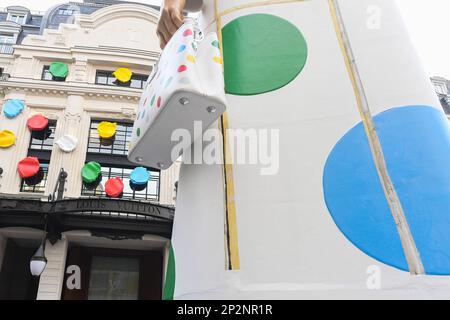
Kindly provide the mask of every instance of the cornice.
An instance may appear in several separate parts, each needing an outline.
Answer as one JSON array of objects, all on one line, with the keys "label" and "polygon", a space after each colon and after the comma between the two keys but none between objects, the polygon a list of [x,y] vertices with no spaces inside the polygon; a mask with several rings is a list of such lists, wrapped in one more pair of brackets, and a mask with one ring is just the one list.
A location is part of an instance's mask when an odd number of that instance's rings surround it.
[{"label": "cornice", "polygon": [[83,84],[67,82],[61,82],[61,83],[50,81],[33,80],[21,81],[8,80],[0,82],[0,88],[4,91],[13,91],[29,93],[42,94],[53,96],[82,95],[86,97],[130,101],[138,102],[141,96],[142,90],[119,87],[113,87],[91,84]]}]

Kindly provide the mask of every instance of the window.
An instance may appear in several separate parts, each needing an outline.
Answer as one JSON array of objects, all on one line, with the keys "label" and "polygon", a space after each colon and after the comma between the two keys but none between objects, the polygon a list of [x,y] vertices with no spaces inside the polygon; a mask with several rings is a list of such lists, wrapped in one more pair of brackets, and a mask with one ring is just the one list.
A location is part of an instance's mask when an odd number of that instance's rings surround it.
[{"label": "window", "polygon": [[96,84],[114,86],[114,85],[118,86],[122,86],[139,89],[143,89],[146,81],[147,81],[148,75],[144,75],[134,74],[133,75],[130,82],[125,84],[119,83],[114,76],[112,71],[97,71],[96,76]]},{"label": "window", "polygon": [[75,11],[71,9],[59,9],[57,14],[60,15],[66,16],[70,16],[74,14]]},{"label": "window", "polygon": [[45,140],[41,140],[33,138],[31,139],[28,151],[28,156],[36,157],[39,159],[43,173],[43,177],[42,181],[38,184],[34,186],[28,186],[23,179],[21,185],[20,191],[23,192],[39,193],[44,194],[45,190],[50,159],[54,141],[54,135],[56,127],[56,121],[49,121],[49,129],[51,130],[51,134]]},{"label": "window", "polygon": [[13,35],[5,34],[0,34],[0,44],[14,44],[14,37]]},{"label": "window", "polygon": [[160,172],[152,171],[150,180],[146,189],[142,191],[133,191],[129,185],[130,179],[130,175],[134,168],[126,168],[119,166],[108,166],[102,163],[102,180],[100,185],[94,190],[90,190],[83,188],[82,194],[88,196],[106,196],[103,185],[111,178],[120,177],[124,184],[123,199],[132,199],[154,201],[156,202],[159,201],[159,192]]},{"label": "window", "polygon": [[127,156],[133,128],[133,124],[129,123],[117,123],[117,129],[115,138],[106,145],[99,139],[97,128],[101,120],[93,120],[91,123],[88,144],[86,162],[92,161],[96,161],[102,165],[102,183],[94,190],[88,190],[83,185],[82,195],[91,196],[106,196],[103,187],[109,178],[120,177],[125,185],[123,198],[153,201],[159,201],[160,178],[160,171],[147,168],[151,173],[151,178],[146,189],[141,191],[134,191],[129,187],[130,175],[136,165],[128,161]]},{"label": "window", "polygon": [[53,77],[49,70],[50,66],[44,66],[41,79],[44,80],[48,81],[52,81],[53,79]]},{"label": "window", "polygon": [[43,177],[42,181],[38,184],[33,186],[29,186],[24,182],[26,181],[22,180],[21,185],[20,192],[41,193],[42,195],[45,191],[45,190],[47,179],[49,163],[45,162],[44,164],[44,162],[40,160],[41,166],[43,173]]},{"label": "window", "polygon": [[50,66],[46,65],[48,66],[44,66],[43,71],[41,76],[41,80],[48,81],[59,81],[63,82],[67,79],[63,78],[56,78],[49,72]]},{"label": "window", "polygon": [[14,22],[18,24],[25,24],[26,20],[26,16],[22,14],[10,14],[8,20]]},{"label": "window", "polygon": [[13,47],[12,47],[15,41],[15,39],[13,35],[7,34],[0,34],[0,54],[11,54],[13,51]]}]

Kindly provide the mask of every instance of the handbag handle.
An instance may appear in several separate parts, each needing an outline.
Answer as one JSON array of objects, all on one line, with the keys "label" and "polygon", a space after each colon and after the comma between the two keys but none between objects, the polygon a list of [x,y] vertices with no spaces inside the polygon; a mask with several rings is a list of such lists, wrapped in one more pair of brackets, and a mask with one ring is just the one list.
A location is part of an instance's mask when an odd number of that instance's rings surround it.
[{"label": "handbag handle", "polygon": [[[205,37],[203,32],[200,27],[197,19],[190,17],[185,17],[185,23],[190,22],[193,24],[194,41],[198,43],[203,41]],[[156,63],[155,63],[153,71],[150,78],[146,81],[148,85],[153,80],[157,73],[160,60],[160,57]]]}]

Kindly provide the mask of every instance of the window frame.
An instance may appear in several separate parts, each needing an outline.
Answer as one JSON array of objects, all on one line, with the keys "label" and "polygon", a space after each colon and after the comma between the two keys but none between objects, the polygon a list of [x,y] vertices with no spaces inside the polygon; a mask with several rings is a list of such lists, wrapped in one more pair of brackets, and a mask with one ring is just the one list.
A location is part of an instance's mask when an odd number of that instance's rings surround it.
[{"label": "window frame", "polygon": [[[129,82],[125,84],[119,83],[112,73],[115,71],[106,70],[102,70],[98,69],[100,70],[96,70],[95,77],[95,85],[110,86],[124,87],[128,88],[141,90],[145,88],[145,84],[149,76],[144,74],[134,74]],[[102,77],[106,77],[106,83],[103,83],[99,82],[99,79],[100,73]],[[133,82],[133,80],[136,81],[140,81],[141,85],[140,87],[134,86],[132,86]]]},{"label": "window frame", "polygon": [[[129,146],[127,138],[131,140],[131,135],[133,128],[133,123],[125,121],[116,121],[109,119],[103,119],[95,118],[91,120],[89,128],[88,144],[86,150],[86,158],[85,163],[92,161],[99,162],[102,168],[103,179],[108,178],[120,177],[126,185],[129,180],[129,173],[124,172],[127,170],[131,171],[138,166],[127,159]],[[97,148],[91,146],[92,140],[92,134],[97,135],[97,130],[95,124],[98,124],[103,121],[111,121],[116,122],[118,126],[125,126],[126,128],[121,136],[123,136],[124,149],[118,148],[124,153],[113,153],[115,140],[111,147],[111,153],[101,152],[95,152],[91,150]],[[161,188],[161,171],[157,169],[146,167],[152,174],[149,184],[145,190],[141,191],[135,191],[124,194],[123,199],[130,199],[143,201],[158,202],[160,201]],[[82,184],[81,193],[82,196],[102,197],[106,197],[105,191],[93,190],[87,190]],[[157,183],[156,194],[149,193],[149,187],[151,182]],[[121,174],[114,173],[112,169],[122,170]],[[157,173],[157,177],[153,179],[154,173]],[[141,196],[145,193],[145,196]],[[105,174],[107,170],[107,175]]]},{"label": "window frame", "polygon": [[[48,172],[50,165],[51,156],[52,152],[52,147],[54,143],[55,139],[55,133],[57,124],[57,120],[49,120],[49,126],[52,130],[52,134],[46,140],[42,140],[41,148],[33,148],[33,138],[31,135],[28,147],[27,157],[36,157],[40,160],[41,168],[44,164],[46,168],[44,171],[44,177],[42,181],[46,182],[42,185],[44,186],[40,186],[42,182],[35,186],[26,186],[24,179],[21,179],[20,192],[27,193],[41,194],[45,194],[45,189],[47,184]],[[36,191],[36,188],[43,188],[43,191]],[[51,143],[44,143],[50,139]],[[49,148],[44,148],[45,145]]]}]

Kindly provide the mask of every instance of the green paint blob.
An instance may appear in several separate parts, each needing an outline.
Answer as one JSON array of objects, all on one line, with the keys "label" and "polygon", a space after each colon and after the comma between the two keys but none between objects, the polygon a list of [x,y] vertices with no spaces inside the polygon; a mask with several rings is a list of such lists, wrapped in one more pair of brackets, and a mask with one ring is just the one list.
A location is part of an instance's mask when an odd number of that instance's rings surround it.
[{"label": "green paint blob", "polygon": [[175,289],[175,282],[176,276],[174,251],[172,246],[170,246],[169,256],[166,274],[165,284],[164,289],[163,296],[163,300],[173,300],[174,293]]},{"label": "green paint blob", "polygon": [[66,78],[68,74],[69,70],[67,64],[60,62],[53,62],[50,66],[49,71],[52,76],[58,78]]},{"label": "green paint blob", "polygon": [[137,136],[140,137],[141,132],[140,128],[137,128]]},{"label": "green paint blob", "polygon": [[85,183],[92,183],[97,180],[101,172],[101,165],[97,162],[92,161],[84,165],[81,172],[82,178]]},{"label": "green paint blob", "polygon": [[286,85],[296,78],[306,65],[308,50],[305,39],[301,33],[293,24],[286,20],[270,14],[251,14],[236,19],[227,24],[223,29],[223,43],[226,93],[240,95],[256,95],[276,90]]}]

